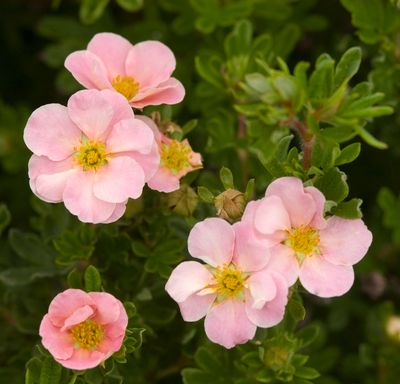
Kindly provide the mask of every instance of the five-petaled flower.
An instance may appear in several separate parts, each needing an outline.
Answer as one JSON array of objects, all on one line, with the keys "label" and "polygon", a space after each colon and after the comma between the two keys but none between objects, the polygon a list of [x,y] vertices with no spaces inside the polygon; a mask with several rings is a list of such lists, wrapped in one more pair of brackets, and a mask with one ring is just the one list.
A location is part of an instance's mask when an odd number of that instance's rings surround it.
[{"label": "five-petaled flower", "polygon": [[158,145],[160,156],[160,164],[159,168],[152,178],[148,182],[148,186],[152,189],[161,192],[171,192],[179,189],[180,185],[180,179],[188,173],[202,167],[201,155],[193,151],[187,139],[180,141],[170,138],[161,133],[154,121],[146,116],[136,116],[141,120],[147,124],[152,130],[155,136],[156,141]]},{"label": "five-petaled flower", "polygon": [[123,37],[113,33],[98,33],[91,39],[86,50],[73,52],[66,58],[65,66],[72,74],[78,82],[88,89],[110,89],[118,92],[124,96],[131,106],[138,108],[142,108],[149,105],[174,104],[181,102],[185,94],[185,90],[180,82],[171,76],[176,64],[174,55],[168,47],[159,41],[146,41],[133,45]]},{"label": "five-petaled flower", "polygon": [[304,187],[300,179],[293,177],[283,177],[276,180],[269,185],[263,199],[249,203],[241,220],[254,229],[252,236],[254,247],[264,248],[269,260],[268,267],[286,276],[289,286],[299,278],[303,286],[310,292],[321,297],[330,297],[344,295],[351,287],[354,280],[354,273],[352,265],[360,261],[366,253],[372,241],[372,235],[361,219],[351,220],[333,216],[326,219],[323,217],[325,198],[321,192],[314,187]]},{"label": "five-petaled flower", "polygon": [[101,292],[91,292],[87,293],[78,289],[67,289],[55,297],[50,304],[48,312],[42,319],[39,332],[44,346],[60,364],[67,368],[81,370],[92,368],[98,365],[120,349],[124,338],[128,320],[127,314],[121,302],[109,293]]},{"label": "five-petaled flower", "polygon": [[166,285],[166,291],[179,305],[182,316],[185,321],[196,321],[205,316],[205,330],[209,339],[227,348],[246,342],[254,337],[257,326],[264,327],[271,327],[282,321],[287,301],[288,289],[286,281],[280,274],[265,268],[268,260],[252,254],[251,249],[248,245],[247,229],[240,227],[236,231],[236,227],[219,218],[209,218],[196,224],[191,231],[188,240],[189,253],[194,257],[205,261],[207,265],[194,261],[185,261],[178,265],[172,273]]},{"label": "five-petaled flower", "polygon": [[29,162],[29,174],[31,188],[36,195],[47,202],[59,202],[63,201],[68,210],[84,222],[99,223],[107,223],[115,221],[123,215],[128,198],[136,199],[141,195],[145,182],[149,180],[157,170],[159,165],[159,155],[153,132],[149,127],[140,120],[136,119],[132,110],[124,98],[118,93],[107,90],[84,90],[76,93],[69,99],[67,107],[57,104],[44,105],[33,112],[28,120],[24,133],[24,140],[29,149],[34,153]]}]

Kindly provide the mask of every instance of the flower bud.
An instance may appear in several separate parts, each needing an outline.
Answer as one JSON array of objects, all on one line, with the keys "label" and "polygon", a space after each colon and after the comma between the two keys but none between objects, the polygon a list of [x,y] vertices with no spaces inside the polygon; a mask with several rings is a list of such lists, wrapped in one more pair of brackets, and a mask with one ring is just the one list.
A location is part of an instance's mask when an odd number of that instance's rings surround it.
[{"label": "flower bud", "polygon": [[215,206],[217,210],[217,215],[220,217],[229,221],[234,221],[238,219],[242,216],[244,209],[245,205],[245,201],[243,193],[239,191],[232,189],[228,189],[216,197],[214,201]]}]

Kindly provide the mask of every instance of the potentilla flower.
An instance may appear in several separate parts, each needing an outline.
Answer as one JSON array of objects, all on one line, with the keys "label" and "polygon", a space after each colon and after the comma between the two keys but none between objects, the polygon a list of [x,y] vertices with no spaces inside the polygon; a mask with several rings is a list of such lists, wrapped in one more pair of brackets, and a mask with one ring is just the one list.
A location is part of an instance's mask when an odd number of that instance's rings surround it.
[{"label": "potentilla flower", "polygon": [[180,141],[172,139],[161,133],[154,121],[146,116],[138,116],[138,118],[147,124],[152,130],[155,136],[158,145],[160,156],[160,164],[159,168],[152,178],[148,182],[148,186],[152,189],[161,192],[171,192],[180,189],[180,179],[188,173],[202,167],[201,155],[193,151],[187,139]]},{"label": "potentilla flower", "polygon": [[265,268],[268,260],[257,253],[253,254],[251,245],[248,244],[248,232],[246,227],[231,225],[219,218],[210,218],[196,224],[191,231],[188,240],[189,253],[194,257],[202,260],[208,264],[203,264],[196,261],[185,261],[178,265],[173,271],[166,285],[166,291],[179,305],[182,316],[185,321],[196,321],[205,316],[205,331],[210,340],[227,348],[231,348],[238,344],[244,343],[253,338],[257,327],[270,327],[275,325],[283,319],[287,299],[288,289],[285,279],[278,273]]},{"label": "potentilla flower", "polygon": [[361,219],[350,220],[332,216],[325,219],[323,215],[325,199],[322,193],[314,187],[304,187],[300,179],[293,177],[282,177],[271,183],[267,189],[265,198],[251,203],[247,206],[242,219],[244,224],[255,229],[253,236],[253,246],[265,249],[270,260],[268,266],[271,270],[275,270],[286,276],[289,286],[299,278],[301,283],[309,292],[322,297],[330,297],[344,295],[351,287],[354,280],[354,273],[352,265],[360,261],[366,253],[372,241],[372,235]]},{"label": "potentilla flower", "polygon": [[89,43],[86,50],[73,52],[66,58],[65,66],[80,84],[89,89],[110,89],[118,92],[126,98],[131,106],[138,108],[142,108],[148,105],[175,104],[182,101],[185,91],[181,83],[171,75],[175,68],[176,64],[174,55],[168,47],[159,41],[146,41],[133,45],[123,37],[113,33],[99,33],[94,36]]},{"label": "potentilla flower", "polygon": [[83,370],[95,367],[121,348],[128,322],[127,314],[121,302],[109,293],[101,292],[91,292],[87,293],[79,289],[67,289],[55,297],[50,304],[48,312],[42,319],[39,332],[44,346],[52,355],[57,362],[69,369]]},{"label": "potentilla flower", "polygon": [[83,222],[100,223],[107,223],[115,221],[123,215],[128,198],[139,198],[145,182],[153,176],[159,165],[159,155],[154,135],[149,127],[140,120],[136,119],[132,110],[122,95],[108,90],[84,90],[76,93],[69,99],[67,107],[57,104],[48,104],[36,109],[29,118],[24,133],[24,140],[29,149],[34,153],[29,162],[30,186],[34,193],[44,201],[55,203],[63,201],[68,210]]}]

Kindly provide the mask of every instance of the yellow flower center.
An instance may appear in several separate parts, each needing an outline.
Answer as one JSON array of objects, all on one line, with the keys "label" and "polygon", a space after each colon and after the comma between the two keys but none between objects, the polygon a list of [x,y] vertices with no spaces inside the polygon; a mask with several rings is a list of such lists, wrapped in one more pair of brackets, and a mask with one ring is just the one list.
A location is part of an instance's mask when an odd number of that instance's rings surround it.
[{"label": "yellow flower center", "polygon": [[84,171],[92,170],[96,170],[102,166],[108,164],[106,149],[105,144],[101,142],[96,142],[83,140],[82,144],[79,148],[75,148],[74,160],[81,166]]},{"label": "yellow flower center", "polygon": [[244,286],[245,282],[247,278],[246,274],[245,274],[238,270],[231,264],[230,266],[217,267],[214,273],[214,287],[219,299],[222,300],[229,298],[236,297],[244,298],[243,294]]},{"label": "yellow flower center", "polygon": [[287,239],[285,243],[293,249],[297,255],[312,256],[317,250],[320,241],[320,237],[317,230],[312,227],[308,226],[299,226],[292,229],[288,231],[288,235]]},{"label": "yellow flower center", "polygon": [[114,89],[124,96],[128,101],[132,99],[136,95],[139,88],[139,83],[135,81],[133,77],[129,76],[123,76],[117,75],[112,81],[112,85]]},{"label": "yellow flower center", "polygon": [[72,335],[73,339],[74,347],[78,348],[89,349],[95,349],[98,345],[103,339],[104,333],[102,326],[93,320],[89,319],[74,326],[70,331]]},{"label": "yellow flower center", "polygon": [[173,140],[169,143],[161,143],[161,165],[169,169],[172,173],[177,174],[185,168],[191,166],[189,161],[190,157],[191,150],[190,146],[184,143],[180,142],[176,140]]}]

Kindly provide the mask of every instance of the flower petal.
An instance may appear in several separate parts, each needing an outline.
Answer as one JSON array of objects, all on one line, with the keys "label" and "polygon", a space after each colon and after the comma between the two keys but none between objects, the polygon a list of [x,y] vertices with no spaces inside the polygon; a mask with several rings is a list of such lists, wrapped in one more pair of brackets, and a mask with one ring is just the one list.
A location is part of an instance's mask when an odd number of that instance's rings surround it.
[{"label": "flower petal", "polygon": [[299,278],[304,288],[311,293],[321,297],[331,297],[340,296],[347,292],[351,287],[354,281],[354,272],[352,266],[339,265],[335,265],[326,260],[322,257],[318,256],[313,256],[311,257],[306,257],[300,269]]},{"label": "flower petal", "polygon": [[248,223],[240,221],[234,224],[233,226],[235,233],[235,244],[233,262],[241,271],[247,272],[260,270],[266,266],[270,258],[269,248],[275,243],[271,243],[268,239],[257,236],[254,231],[254,227]]},{"label": "flower petal", "polygon": [[291,224],[289,216],[287,211],[280,197],[276,196],[269,196],[262,199],[259,204],[256,210],[254,220],[254,225],[258,231],[264,234],[272,234],[277,231],[282,230],[286,230],[291,228]]},{"label": "flower petal", "polygon": [[28,164],[29,172],[29,176],[31,180],[30,184],[34,193],[40,198],[45,201],[54,203],[61,202],[67,179],[71,173],[76,172],[73,168],[73,161],[71,156],[65,160],[55,162],[50,160],[46,157],[33,155],[30,159]]},{"label": "flower petal", "polygon": [[60,330],[63,332],[66,331],[72,327],[83,322],[93,315],[94,311],[93,307],[88,305],[84,305],[76,309],[69,317],[65,319],[64,323]]},{"label": "flower petal", "polygon": [[154,135],[150,128],[143,122],[137,119],[132,118],[128,120],[122,120],[114,125],[114,126],[106,140],[107,150],[111,153],[130,151],[136,151],[147,155],[151,150],[155,140]]},{"label": "flower petal", "polygon": [[258,326],[263,327],[270,327],[274,326],[279,323],[283,319],[285,311],[285,307],[287,303],[288,299],[288,288],[285,279],[277,273],[270,272],[271,278],[273,279],[276,289],[276,293],[275,297],[271,300],[266,302],[262,308],[255,308],[251,301],[246,301],[246,312],[248,317],[252,322]]},{"label": "flower petal", "polygon": [[242,344],[253,338],[256,331],[256,327],[248,318],[245,310],[245,306],[244,302],[232,299],[229,299],[213,306],[211,308],[205,319],[205,332],[210,340],[229,349],[238,344]]},{"label": "flower petal", "polygon": [[24,140],[27,146],[32,152],[38,156],[47,156],[50,160],[57,161],[63,160],[70,156],[74,151],[74,147],[78,145],[81,138],[81,132],[73,122],[68,114],[67,108],[58,104],[48,104],[38,108],[32,113],[27,122],[24,132]]},{"label": "flower petal", "polygon": [[129,152],[129,156],[135,160],[142,168],[144,172],[145,176],[145,181],[148,182],[151,178],[157,171],[159,167],[160,163],[160,157],[157,144],[154,142],[150,152],[147,154],[143,154],[139,152]]},{"label": "flower petal", "polygon": [[103,221],[102,223],[106,224],[115,222],[116,221],[122,217],[125,212],[126,208],[126,203],[128,202],[124,201],[126,202],[115,204],[115,208],[114,211],[108,219]]},{"label": "flower petal", "polygon": [[176,64],[174,55],[168,47],[159,41],[150,41],[145,41],[132,46],[127,56],[125,69],[128,76],[132,76],[140,85],[141,89],[149,87],[157,87],[159,84],[168,80],[175,68]]},{"label": "flower petal", "polygon": [[73,354],[71,358],[63,360],[64,359],[56,359],[60,364],[69,369],[79,370],[83,370],[93,368],[97,366],[104,360],[108,357],[103,353],[96,350],[85,349],[81,348],[76,348],[78,349],[74,349]]},{"label": "flower petal", "polygon": [[68,101],[68,109],[69,115],[74,123],[80,128],[89,139],[96,142],[103,139],[110,125],[114,112],[111,104],[100,91],[94,90],[81,90],[72,95]]},{"label": "flower petal", "polygon": [[93,188],[94,196],[103,201],[111,203],[124,203],[129,197],[135,199],[141,196],[145,182],[143,170],[135,160],[126,156],[118,156],[110,159],[107,165],[105,165],[96,172]]},{"label": "flower petal", "polygon": [[363,258],[372,242],[372,235],[361,219],[352,220],[344,219],[333,215],[327,222],[327,227],[320,231],[320,245],[322,254],[325,259],[331,263],[337,265],[352,265],[358,262]]},{"label": "flower petal", "polygon": [[81,50],[69,54],[66,59],[64,65],[66,68],[80,84],[89,89],[101,89],[112,88],[106,68],[103,62],[96,55],[89,51],[85,50]]},{"label": "flower petal", "polygon": [[109,122],[109,126],[112,127],[117,123],[122,120],[131,119],[135,117],[134,113],[132,109],[127,102],[126,98],[119,93],[112,90],[107,89],[103,89],[100,93],[103,97],[111,106],[113,111],[113,115],[111,121]]},{"label": "flower petal", "polygon": [[292,227],[297,227],[303,225],[308,225],[314,217],[317,211],[316,203],[313,197],[310,193],[305,193],[304,187],[302,182],[299,178],[293,177],[281,177],[270,184],[266,191],[266,197],[276,195],[281,199],[287,212],[288,212]]},{"label": "flower petal", "polygon": [[269,270],[264,269],[260,271],[253,273],[249,278],[246,283],[248,286],[249,297],[248,298],[249,304],[251,308],[256,309],[261,309],[267,302],[271,301],[276,297],[277,293],[277,288],[274,280]]},{"label": "flower petal", "polygon": [[179,305],[181,314],[184,321],[193,322],[201,319],[208,313],[211,306],[216,298],[216,294],[199,295],[195,293],[188,297],[183,301],[178,303]]},{"label": "flower petal", "polygon": [[125,61],[132,46],[132,45],[128,40],[121,36],[113,33],[105,32],[103,33],[98,33],[92,38],[87,47],[88,51],[94,53],[104,64],[112,80],[117,75],[125,76]]},{"label": "flower petal", "polygon": [[326,227],[326,221],[324,217],[324,213],[325,197],[317,188],[309,186],[304,189],[306,193],[307,194],[311,195],[314,200],[316,208],[316,210],[314,216],[309,224],[311,226],[317,229],[322,229]]},{"label": "flower petal", "polygon": [[142,91],[140,90],[134,98],[129,101],[129,103],[132,107],[139,108],[144,108],[145,106],[152,105],[168,104],[171,105],[176,104],[182,101],[185,95],[185,90],[181,82],[174,78],[171,78],[165,82],[161,84],[156,88],[151,88]]},{"label": "flower petal", "polygon": [[188,248],[189,252],[193,257],[198,258],[215,267],[216,266],[231,262],[233,255],[233,251],[235,239],[235,234],[231,225],[222,219],[216,218],[208,218],[196,224],[191,231],[188,238]]},{"label": "flower petal", "polygon": [[117,204],[106,202],[94,196],[93,189],[95,174],[90,171],[76,171],[75,173],[71,174],[67,181],[63,196],[64,203],[66,207],[72,214],[77,215],[81,222],[100,223],[107,221],[114,212]]},{"label": "flower petal", "polygon": [[173,299],[179,303],[184,301],[191,295],[206,287],[212,280],[212,275],[204,265],[195,261],[186,261],[179,264],[172,272],[166,284],[165,288],[167,292]]},{"label": "flower petal", "polygon": [[292,286],[296,282],[298,278],[300,269],[299,264],[292,249],[282,244],[279,244],[274,247],[270,249],[271,257],[268,264],[266,268],[270,271],[274,271],[278,273],[283,276],[286,280],[288,286]]},{"label": "flower petal", "polygon": [[120,316],[120,305],[119,301],[112,295],[108,293],[104,292],[89,292],[88,294],[96,304],[96,309],[95,318],[97,322],[103,325],[111,323],[117,321]]},{"label": "flower petal", "polygon": [[152,189],[157,191],[162,192],[168,193],[180,189],[180,179],[174,175],[172,173],[169,169],[163,167],[158,169],[158,170],[148,182],[148,186]]},{"label": "flower petal", "polygon": [[146,116],[142,115],[138,115],[134,117],[144,122],[152,131],[154,135],[155,139],[157,143],[161,142],[162,135],[158,127],[152,119]]}]

